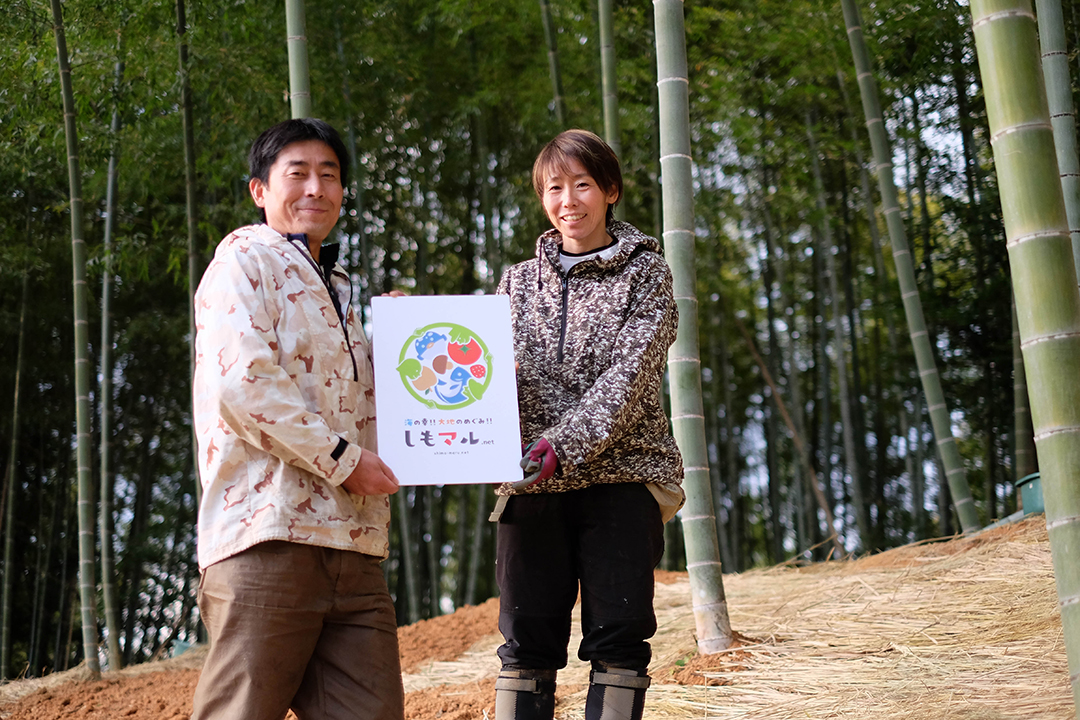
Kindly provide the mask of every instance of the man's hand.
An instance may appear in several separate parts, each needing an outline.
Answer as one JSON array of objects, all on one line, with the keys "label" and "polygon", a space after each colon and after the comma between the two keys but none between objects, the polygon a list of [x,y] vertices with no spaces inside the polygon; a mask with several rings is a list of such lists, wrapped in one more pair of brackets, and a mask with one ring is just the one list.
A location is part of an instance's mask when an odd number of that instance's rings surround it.
[{"label": "man's hand", "polygon": [[348,478],[342,483],[342,487],[352,494],[363,495],[394,494],[399,490],[398,480],[391,470],[374,452],[364,449],[360,461]]}]

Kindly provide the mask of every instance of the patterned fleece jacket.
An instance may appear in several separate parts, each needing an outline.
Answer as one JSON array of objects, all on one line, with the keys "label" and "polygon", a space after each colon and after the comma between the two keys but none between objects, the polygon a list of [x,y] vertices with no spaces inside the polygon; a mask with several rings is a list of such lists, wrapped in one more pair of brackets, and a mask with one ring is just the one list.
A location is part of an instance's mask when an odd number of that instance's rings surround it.
[{"label": "patterned fleece jacket", "polygon": [[[510,295],[522,436],[527,444],[543,436],[553,446],[560,463],[554,477],[519,492],[562,492],[602,483],[642,482],[663,485],[681,496],[682,462],[659,398],[667,351],[675,339],[678,316],[672,293],[672,276],[656,241],[625,222],[615,222],[607,229],[619,244],[612,258],[581,261],[564,274],[559,259],[561,236],[555,229],[542,234],[537,242],[537,257],[510,267],[503,276],[498,292]],[[499,487],[501,496],[514,493],[509,484]]]},{"label": "patterned fleece jacket", "polygon": [[197,332],[194,386],[194,417],[203,493],[198,522],[198,555],[201,569],[266,540],[280,540],[387,556],[390,511],[388,496],[353,496],[340,486],[359,462],[363,449],[376,450],[374,388],[370,350],[360,322],[349,306],[350,279],[335,265],[330,284],[346,314],[347,337],[323,277],[300,235],[287,239],[266,225],[239,228],[221,241],[195,295]]}]

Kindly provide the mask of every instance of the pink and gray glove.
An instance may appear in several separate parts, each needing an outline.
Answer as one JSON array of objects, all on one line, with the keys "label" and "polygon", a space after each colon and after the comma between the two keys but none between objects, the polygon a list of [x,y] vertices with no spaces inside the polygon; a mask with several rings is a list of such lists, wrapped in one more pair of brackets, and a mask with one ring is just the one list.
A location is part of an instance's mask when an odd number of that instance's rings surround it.
[{"label": "pink and gray glove", "polygon": [[520,481],[512,485],[516,489],[524,489],[551,477],[555,472],[558,462],[554,449],[545,438],[541,438],[525,448],[524,455],[520,463],[525,473],[525,477]]}]

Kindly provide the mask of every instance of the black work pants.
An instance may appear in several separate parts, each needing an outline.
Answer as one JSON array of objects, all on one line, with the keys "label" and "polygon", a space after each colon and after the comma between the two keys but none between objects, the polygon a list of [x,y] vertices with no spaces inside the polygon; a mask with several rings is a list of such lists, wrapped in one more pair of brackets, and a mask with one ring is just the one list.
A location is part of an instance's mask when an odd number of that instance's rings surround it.
[{"label": "black work pants", "polygon": [[498,526],[497,578],[501,594],[499,627],[506,641],[497,651],[505,669],[558,669],[566,667],[571,618],[580,582],[583,638],[578,654],[580,660],[626,668],[647,668],[652,652],[647,640],[657,631],[653,605],[654,569],[663,554],[663,529],[658,503],[646,487],[639,483],[598,485],[563,493],[518,495],[510,498]]}]

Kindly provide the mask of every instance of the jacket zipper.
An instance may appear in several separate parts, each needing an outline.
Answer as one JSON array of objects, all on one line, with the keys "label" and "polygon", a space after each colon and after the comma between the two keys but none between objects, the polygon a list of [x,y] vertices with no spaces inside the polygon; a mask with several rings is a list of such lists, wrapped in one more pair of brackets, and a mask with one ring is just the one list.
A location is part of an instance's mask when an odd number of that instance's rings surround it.
[{"label": "jacket zipper", "polygon": [[[566,273],[561,275],[562,299],[560,330],[559,341],[557,351],[557,362],[562,364],[564,357],[564,346],[568,315],[568,302],[569,290],[568,286],[569,276],[572,272],[580,266],[580,263],[572,266]],[[624,266],[628,264],[642,252],[647,249],[640,245],[634,248]]]},{"label": "jacket zipper", "polygon": [[557,362],[562,364],[564,356],[564,344],[566,332],[568,311],[568,287],[569,275],[577,266],[575,265],[563,275],[561,281],[562,291],[561,310],[560,333],[557,351]]},{"label": "jacket zipper", "polygon": [[[309,249],[305,245],[307,236],[300,234],[304,239],[299,246],[304,257],[315,270],[327,290],[334,308],[338,316],[345,340],[345,344],[350,356],[354,373],[354,381],[358,381],[358,368],[349,337],[347,326],[347,311],[342,311],[339,301],[328,277],[324,276],[322,270],[312,257]],[[296,246],[294,240],[298,236],[291,234],[286,238],[290,244]]]},{"label": "jacket zipper", "polygon": [[348,312],[351,308],[351,299],[348,307],[343,311],[338,300],[336,293],[331,284],[328,277],[325,284],[330,295],[335,309],[338,313],[339,318],[345,340],[346,347],[349,353],[354,372],[354,382],[358,382],[358,368],[349,336],[347,324],[347,318]]}]

